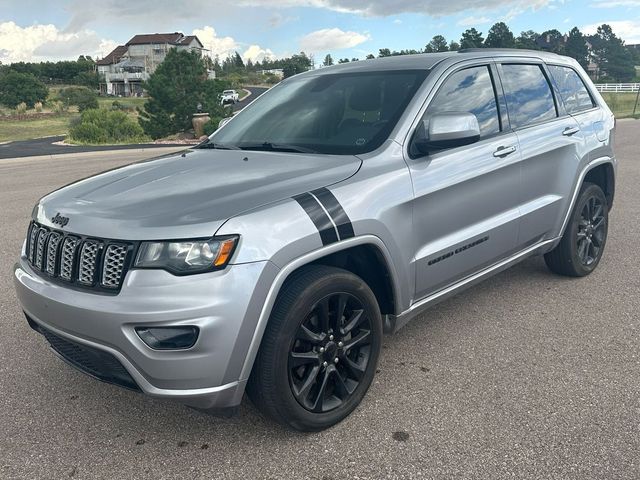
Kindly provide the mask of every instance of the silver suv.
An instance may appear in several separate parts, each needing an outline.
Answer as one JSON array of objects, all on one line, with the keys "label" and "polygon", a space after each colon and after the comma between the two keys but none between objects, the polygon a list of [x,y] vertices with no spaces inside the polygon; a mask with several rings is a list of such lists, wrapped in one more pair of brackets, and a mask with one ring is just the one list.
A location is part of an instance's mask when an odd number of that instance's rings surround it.
[{"label": "silver suv", "polygon": [[602,258],[614,192],[616,161],[612,150],[615,118],[578,64],[569,58],[538,52],[483,49],[362,61],[308,72],[283,81],[241,112],[198,147],[176,155],[134,164],[74,183],[45,196],[35,206],[21,258],[14,271],[15,286],[30,325],[45,337],[60,357],[90,375],[156,397],[174,399],[195,408],[216,412],[239,406],[245,390],[258,408],[275,420],[299,430],[320,430],[339,422],[357,407],[373,380],[384,333],[394,332],[433,304],[532,255],[543,255],[552,272],[577,277],[591,274]]}]

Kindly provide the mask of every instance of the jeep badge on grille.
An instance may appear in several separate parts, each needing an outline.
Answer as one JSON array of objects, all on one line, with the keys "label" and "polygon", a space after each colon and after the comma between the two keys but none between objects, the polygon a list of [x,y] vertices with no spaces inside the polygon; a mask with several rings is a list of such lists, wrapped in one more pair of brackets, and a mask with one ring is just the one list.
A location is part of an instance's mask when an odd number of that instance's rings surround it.
[{"label": "jeep badge on grille", "polygon": [[64,216],[63,216],[58,212],[51,220],[53,224],[57,224],[61,226],[62,227],[66,226],[69,222],[69,218]]}]

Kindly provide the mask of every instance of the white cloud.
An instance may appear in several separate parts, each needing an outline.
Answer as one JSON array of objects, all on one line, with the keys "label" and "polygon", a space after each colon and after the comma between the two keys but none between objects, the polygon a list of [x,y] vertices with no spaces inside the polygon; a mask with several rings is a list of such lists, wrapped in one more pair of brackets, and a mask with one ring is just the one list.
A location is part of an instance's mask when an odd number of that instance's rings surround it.
[{"label": "white cloud", "polygon": [[338,28],[333,28],[329,29],[323,29],[312,32],[303,37],[300,41],[301,50],[311,53],[316,52],[320,52],[330,50],[338,50],[352,48],[365,42],[370,39],[369,35],[351,31],[344,31]]},{"label": "white cloud", "polygon": [[640,7],[640,0],[597,0],[591,4],[592,7],[601,8],[607,8],[628,7]]},{"label": "white cloud", "polygon": [[356,13],[367,16],[385,16],[396,15],[400,13],[422,13],[434,16],[443,16],[470,10],[483,11],[489,11],[505,7],[510,7],[515,11],[524,11],[528,9],[538,9],[553,3],[555,0],[450,0],[446,2],[439,0],[402,0],[394,2],[390,1],[360,0],[238,0],[240,5],[275,7],[276,8],[305,6],[310,7],[325,8],[340,12]]},{"label": "white cloud", "polygon": [[37,61],[75,59],[80,55],[90,55],[94,57],[100,57],[109,53],[117,45],[114,41],[107,39],[101,39],[94,31],[84,30],[72,33],[59,31],[57,27],[51,24],[46,25],[37,24],[22,28],[13,21],[0,23],[0,62],[5,63],[11,63],[21,61]]},{"label": "white cloud", "polygon": [[275,59],[276,57],[274,53],[269,49],[264,49],[257,45],[250,45],[245,51],[242,56],[245,61],[250,60],[255,63],[257,61],[261,62],[266,59]]},{"label": "white cloud", "polygon": [[208,54],[212,57],[219,56],[223,59],[239,50],[239,44],[231,37],[219,37],[213,27],[209,26],[205,26],[202,28],[193,30],[192,34],[197,36],[202,43],[205,49],[209,50]]},{"label": "white cloud", "polygon": [[397,25],[401,25],[403,23],[402,20],[398,19],[394,19],[396,20],[393,20],[393,24]]},{"label": "white cloud", "polygon": [[581,29],[583,33],[591,35],[597,33],[597,28],[603,24],[607,24],[610,25],[614,33],[628,44],[635,44],[640,43],[640,21],[635,20],[625,20],[621,21],[602,21],[592,24],[583,26]]},{"label": "white cloud", "polygon": [[471,27],[484,24],[491,22],[491,19],[485,16],[479,17],[471,16],[460,20],[457,23],[457,25],[465,27]]},{"label": "white cloud", "polygon": [[208,54],[212,57],[218,56],[223,59],[237,51],[239,52],[244,49],[244,53],[241,54],[244,60],[250,60],[253,62],[262,61],[266,58],[274,58],[276,57],[272,50],[253,44],[245,48],[233,38],[228,36],[224,37],[219,37],[213,26],[205,26],[202,28],[193,30],[192,34],[197,36],[203,44],[204,48],[209,50]]},{"label": "white cloud", "polygon": [[[233,2],[218,0],[104,0],[98,2],[90,2],[86,0],[72,0],[68,10],[74,13],[69,28],[77,30],[91,23],[103,22],[108,19],[131,25],[136,25],[138,29],[161,28],[170,28],[177,20],[192,19],[210,15],[220,18],[235,11],[239,7],[257,7],[272,11],[266,19],[271,24],[279,25],[281,20],[276,10],[300,7],[320,8],[345,13],[353,13],[365,16],[395,16],[402,13],[419,13],[437,17],[471,11],[483,13],[505,8],[509,8],[514,12],[523,12],[531,9],[535,10],[560,2],[561,0],[402,0],[395,1],[383,0],[237,0]],[[622,3],[630,5],[637,5],[638,0],[609,0],[613,3]],[[605,0],[592,0],[598,3],[605,3]]]}]

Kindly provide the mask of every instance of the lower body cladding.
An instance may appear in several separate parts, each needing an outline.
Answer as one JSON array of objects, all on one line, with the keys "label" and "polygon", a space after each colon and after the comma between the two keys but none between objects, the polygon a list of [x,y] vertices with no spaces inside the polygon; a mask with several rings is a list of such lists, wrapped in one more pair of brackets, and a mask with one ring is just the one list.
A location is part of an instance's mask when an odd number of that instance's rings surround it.
[{"label": "lower body cladding", "polygon": [[[72,365],[97,378],[142,392],[154,397],[172,399],[196,408],[218,410],[240,405],[247,379],[241,375],[268,290],[279,270],[270,261],[232,265],[221,271],[181,277],[159,270],[130,270],[118,295],[105,295],[67,287],[35,273],[23,257],[14,269],[14,280],[17,293],[30,325],[45,336],[55,352]],[[140,333],[155,327],[192,327],[197,336],[192,347],[164,350],[150,348],[148,339]]]}]

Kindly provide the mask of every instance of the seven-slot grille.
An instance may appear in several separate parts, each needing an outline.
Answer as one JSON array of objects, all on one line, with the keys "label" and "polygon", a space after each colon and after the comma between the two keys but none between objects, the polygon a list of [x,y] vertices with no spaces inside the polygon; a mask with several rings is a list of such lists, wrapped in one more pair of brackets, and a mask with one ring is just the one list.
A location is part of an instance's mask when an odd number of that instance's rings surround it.
[{"label": "seven-slot grille", "polygon": [[128,266],[129,255],[133,245],[125,243],[81,237],[45,228],[32,221],[27,236],[26,254],[29,262],[36,271],[45,273],[52,277],[84,287],[117,291],[120,287]]}]

